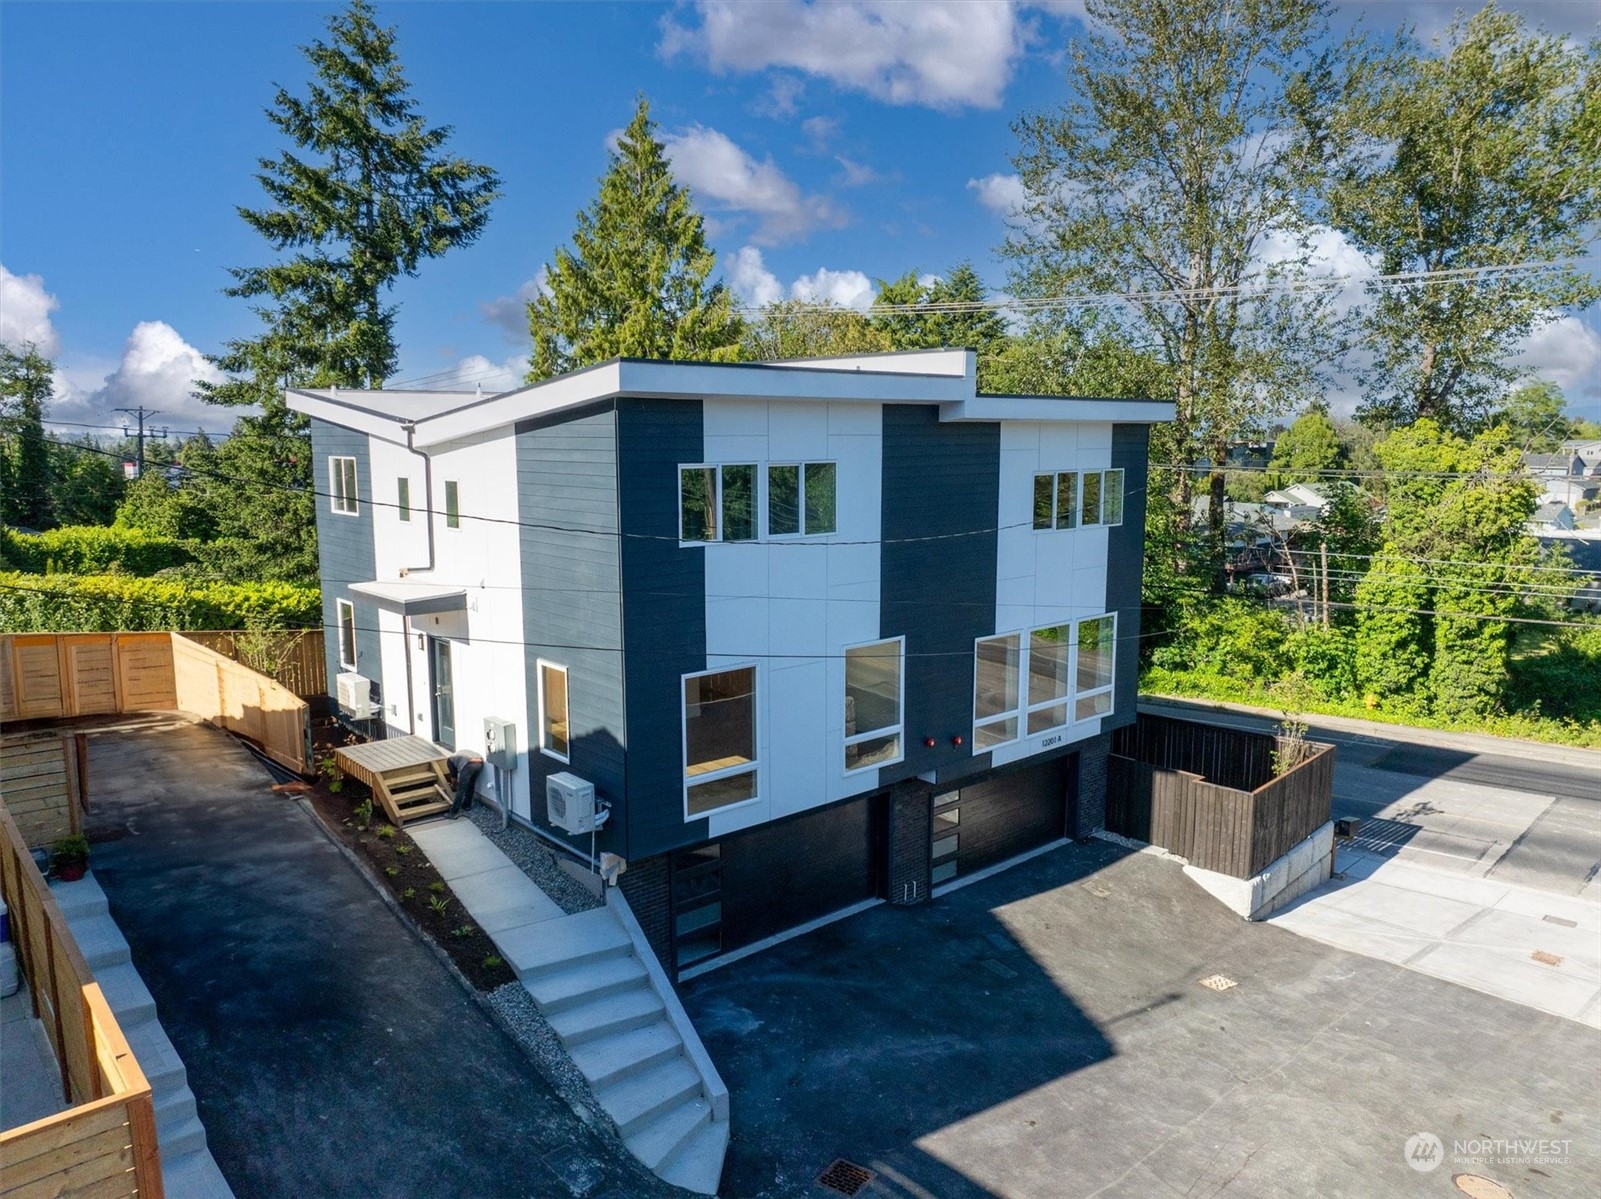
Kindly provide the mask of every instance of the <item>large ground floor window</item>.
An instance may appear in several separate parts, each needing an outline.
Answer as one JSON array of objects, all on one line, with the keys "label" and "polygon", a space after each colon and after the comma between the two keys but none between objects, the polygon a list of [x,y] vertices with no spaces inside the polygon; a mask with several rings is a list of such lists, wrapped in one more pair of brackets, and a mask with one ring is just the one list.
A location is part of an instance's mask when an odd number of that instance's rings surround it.
[{"label": "large ground floor window", "polygon": [[974,752],[982,752],[1027,736],[1036,736],[1111,712],[1113,700],[1116,629],[1115,613],[1077,621],[979,639],[975,646]]},{"label": "large ground floor window", "polygon": [[683,731],[685,771],[686,816],[689,820],[715,810],[756,798],[758,781],[756,667],[746,666],[684,677]]}]

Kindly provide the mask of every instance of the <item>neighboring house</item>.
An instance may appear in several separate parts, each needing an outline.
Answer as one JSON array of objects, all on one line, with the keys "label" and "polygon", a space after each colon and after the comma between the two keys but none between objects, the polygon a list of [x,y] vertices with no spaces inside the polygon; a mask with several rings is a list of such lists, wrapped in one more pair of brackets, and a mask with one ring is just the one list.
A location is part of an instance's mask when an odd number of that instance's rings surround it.
[{"label": "neighboring house", "polygon": [[565,833],[548,819],[546,778],[559,773],[589,781],[611,810],[594,848],[627,860],[619,882],[670,972],[873,898],[916,903],[934,887],[1042,844],[1102,826],[1109,729],[1135,720],[1148,429],[1174,412],[1159,402],[978,395],[972,352],[928,351],[767,365],[618,360],[504,394],[290,390],[288,406],[309,416],[320,496],[317,515],[331,682],[343,671],[367,679],[391,734],[420,733],[448,746],[483,748],[486,718],[515,725],[515,762],[480,785],[502,787],[515,817],[587,861],[592,836]]},{"label": "neighboring house", "polygon": [[1576,527],[1574,513],[1565,503],[1555,502],[1548,502],[1540,505],[1533,514],[1528,524],[1529,531],[1535,534],[1558,531],[1573,531]]},{"label": "neighboring house", "polygon": [[1601,440],[1571,440],[1561,443],[1561,450],[1565,454],[1577,457],[1583,465],[1582,471],[1577,472],[1593,478],[1601,478]]},{"label": "neighboring house", "polygon": [[[1268,506],[1280,509],[1295,515],[1299,511],[1311,510],[1310,519],[1315,520],[1330,503],[1330,498],[1325,491],[1309,484],[1295,483],[1281,489],[1269,491],[1265,494],[1263,502]],[[1295,519],[1307,519],[1299,516]]]}]

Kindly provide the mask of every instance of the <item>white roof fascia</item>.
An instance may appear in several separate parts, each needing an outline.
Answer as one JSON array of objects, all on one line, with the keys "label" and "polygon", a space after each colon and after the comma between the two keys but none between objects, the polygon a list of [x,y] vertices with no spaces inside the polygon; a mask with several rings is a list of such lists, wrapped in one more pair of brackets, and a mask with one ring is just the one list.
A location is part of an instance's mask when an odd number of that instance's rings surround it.
[{"label": "white roof fascia", "polygon": [[834,357],[769,361],[760,365],[797,370],[848,370],[976,378],[976,352],[959,348],[916,351],[898,351]]},{"label": "white roof fascia", "polygon": [[459,439],[484,430],[618,396],[643,396],[674,399],[736,398],[877,403],[918,403],[947,404],[971,397],[974,381],[966,376],[913,374],[871,369],[821,369],[805,372],[779,370],[760,364],[733,365],[623,360],[542,383],[416,422],[416,444],[421,447]]},{"label": "white roof fascia", "polygon": [[[351,401],[356,398],[378,398],[386,396],[384,392],[332,392],[290,389],[285,391],[285,402],[290,409],[341,427],[368,434],[399,445],[406,445],[405,431],[410,420],[405,416],[378,410]],[[449,393],[438,393],[440,399],[455,398]],[[459,398],[469,401],[474,393],[466,393]]]},{"label": "white roof fascia", "polygon": [[376,601],[382,606],[409,615],[458,610],[465,609],[466,588],[462,586],[401,580],[383,581],[354,582],[348,585],[349,591]]},{"label": "white roof fascia", "polygon": [[940,418],[942,423],[971,421],[976,422],[1023,421],[1153,424],[1171,421],[1175,415],[1175,405],[1170,402],[1146,400],[1083,399],[1070,397],[1010,396],[977,396],[965,401],[941,405]]}]

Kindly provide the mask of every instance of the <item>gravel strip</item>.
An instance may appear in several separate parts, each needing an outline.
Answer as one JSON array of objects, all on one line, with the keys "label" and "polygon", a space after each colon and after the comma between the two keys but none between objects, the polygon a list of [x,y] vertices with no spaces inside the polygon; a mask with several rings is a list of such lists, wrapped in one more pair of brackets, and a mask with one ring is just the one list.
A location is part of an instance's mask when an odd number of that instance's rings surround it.
[{"label": "gravel strip", "polygon": [[499,1016],[503,1027],[533,1060],[540,1071],[566,1102],[592,1126],[608,1127],[609,1122],[595,1098],[590,1086],[524,986],[517,982],[504,984],[483,997]]},{"label": "gravel strip", "polygon": [[485,803],[474,803],[469,815],[475,826],[568,915],[603,906],[603,902],[564,870],[557,862],[555,853],[532,831],[514,822],[501,832],[499,815]]}]

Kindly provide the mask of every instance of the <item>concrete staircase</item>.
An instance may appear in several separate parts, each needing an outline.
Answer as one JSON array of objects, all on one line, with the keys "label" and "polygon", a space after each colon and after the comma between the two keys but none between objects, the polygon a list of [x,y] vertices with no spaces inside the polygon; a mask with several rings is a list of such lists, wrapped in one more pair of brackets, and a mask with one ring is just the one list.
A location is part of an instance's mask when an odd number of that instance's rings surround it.
[{"label": "concrete staircase", "polygon": [[590,1084],[630,1151],[663,1180],[693,1192],[716,1194],[729,1137],[728,1093],[622,897],[609,889],[607,907],[539,922],[496,935],[498,945]]},{"label": "concrete staircase", "polygon": [[168,1199],[233,1199],[233,1194],[207,1148],[205,1131],[197,1113],[194,1096],[187,1084],[186,1069],[156,1017],[155,1003],[130,959],[128,944],[109,914],[105,894],[91,874],[78,882],[51,884],[51,891],[152,1089],[163,1179]]}]

